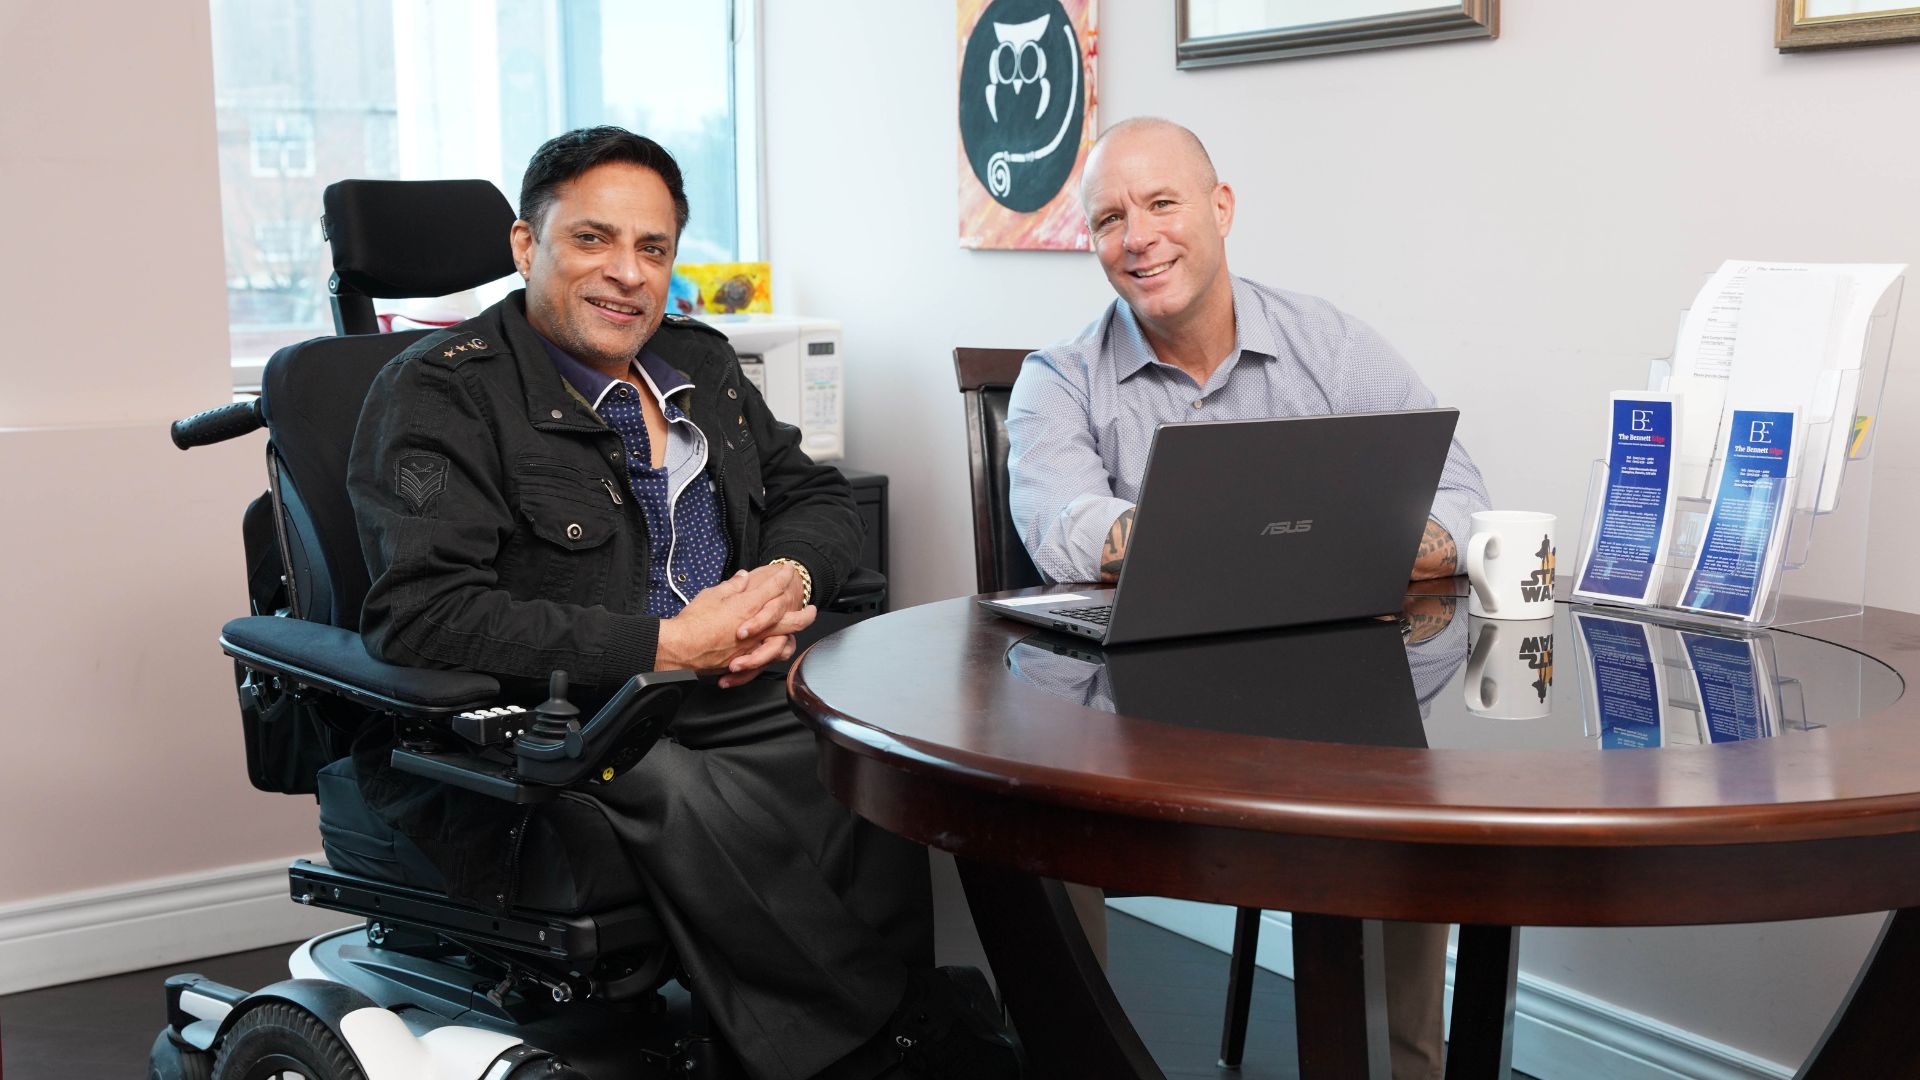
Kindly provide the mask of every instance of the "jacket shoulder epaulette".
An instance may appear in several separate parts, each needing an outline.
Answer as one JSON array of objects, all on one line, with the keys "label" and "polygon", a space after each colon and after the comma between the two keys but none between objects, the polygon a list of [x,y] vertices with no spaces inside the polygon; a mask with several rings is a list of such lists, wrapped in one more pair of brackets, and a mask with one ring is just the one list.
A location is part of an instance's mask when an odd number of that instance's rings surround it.
[{"label": "jacket shoulder epaulette", "polygon": [[668,313],[663,317],[662,328],[670,328],[702,331],[726,341],[726,336],[723,332],[709,324],[685,315],[674,313]]},{"label": "jacket shoulder epaulette", "polygon": [[395,358],[399,360],[418,358],[435,365],[452,368],[479,357],[493,355],[501,351],[490,337],[475,334],[468,328],[454,327],[425,336]]}]

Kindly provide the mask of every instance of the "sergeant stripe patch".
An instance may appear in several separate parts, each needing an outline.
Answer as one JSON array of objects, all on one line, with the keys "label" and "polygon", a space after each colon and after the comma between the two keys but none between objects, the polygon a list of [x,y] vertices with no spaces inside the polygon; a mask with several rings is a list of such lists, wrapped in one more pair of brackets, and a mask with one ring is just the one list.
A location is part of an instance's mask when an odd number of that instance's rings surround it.
[{"label": "sergeant stripe patch", "polygon": [[442,455],[428,452],[417,452],[402,456],[396,470],[396,491],[414,515],[422,515],[445,488],[448,467],[446,458]]}]

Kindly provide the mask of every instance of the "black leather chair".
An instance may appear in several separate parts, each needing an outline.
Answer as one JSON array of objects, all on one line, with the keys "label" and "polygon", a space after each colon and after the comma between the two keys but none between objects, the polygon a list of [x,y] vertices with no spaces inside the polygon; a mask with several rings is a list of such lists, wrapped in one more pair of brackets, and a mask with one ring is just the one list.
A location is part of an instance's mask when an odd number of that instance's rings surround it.
[{"label": "black leather chair", "polygon": [[[953,353],[956,375],[965,403],[971,482],[977,591],[984,593],[1041,585],[1045,580],[1028,555],[1012,521],[1009,498],[1007,412],[1011,389],[1029,349],[956,348]],[[1227,1002],[1220,1054],[1220,1066],[1237,1069],[1243,1056],[1250,1009],[1261,910],[1241,907],[1236,913]],[[1077,911],[1095,939],[1095,954],[1105,963],[1104,931],[1103,912],[1096,907],[1102,894],[1083,886],[1069,886]]]}]

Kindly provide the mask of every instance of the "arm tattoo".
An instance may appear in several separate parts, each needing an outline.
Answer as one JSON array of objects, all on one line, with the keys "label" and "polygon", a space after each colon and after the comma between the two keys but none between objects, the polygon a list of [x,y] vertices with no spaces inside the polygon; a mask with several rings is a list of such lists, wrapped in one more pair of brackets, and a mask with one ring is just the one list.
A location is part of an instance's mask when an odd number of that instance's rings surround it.
[{"label": "arm tattoo", "polygon": [[1101,581],[1112,582],[1117,581],[1129,546],[1137,509],[1129,507],[1116,519],[1109,532],[1103,546],[1100,573]]},{"label": "arm tattoo", "polygon": [[1449,625],[1455,615],[1456,599],[1451,597],[1421,597],[1407,608],[1405,613],[1410,629],[1407,638],[1409,644],[1416,644],[1434,637]]},{"label": "arm tattoo", "polygon": [[1448,577],[1457,573],[1457,550],[1455,542],[1449,532],[1436,521],[1429,519],[1419,545],[1413,576],[1417,579]]}]

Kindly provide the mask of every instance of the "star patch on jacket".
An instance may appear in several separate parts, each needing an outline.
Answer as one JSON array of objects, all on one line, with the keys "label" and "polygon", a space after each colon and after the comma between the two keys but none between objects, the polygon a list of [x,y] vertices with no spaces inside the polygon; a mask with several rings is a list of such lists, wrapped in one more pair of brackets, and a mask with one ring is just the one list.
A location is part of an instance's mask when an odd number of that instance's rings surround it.
[{"label": "star patch on jacket", "polygon": [[396,470],[396,490],[413,514],[419,515],[425,512],[445,487],[448,467],[446,458],[440,454],[424,452],[414,452],[401,457]]}]

